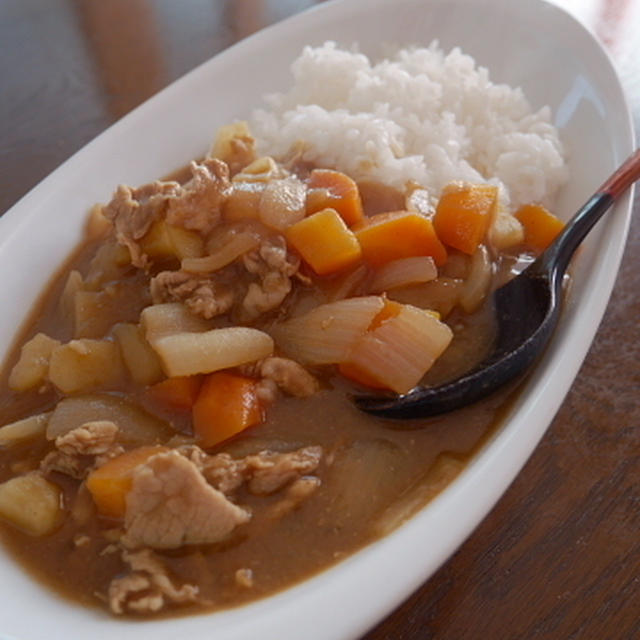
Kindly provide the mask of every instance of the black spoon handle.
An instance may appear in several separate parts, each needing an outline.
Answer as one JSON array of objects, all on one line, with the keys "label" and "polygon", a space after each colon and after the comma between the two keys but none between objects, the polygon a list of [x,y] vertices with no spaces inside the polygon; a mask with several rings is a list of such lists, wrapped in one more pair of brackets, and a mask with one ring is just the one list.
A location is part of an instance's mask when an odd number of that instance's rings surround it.
[{"label": "black spoon handle", "polygon": [[630,187],[636,180],[640,179],[640,148],[628,157],[615,173],[610,176],[594,194],[579,210],[567,224],[564,229],[552,244],[539,259],[536,271],[547,274],[553,280],[563,275],[567,268],[573,254],[587,234],[618,197]]}]

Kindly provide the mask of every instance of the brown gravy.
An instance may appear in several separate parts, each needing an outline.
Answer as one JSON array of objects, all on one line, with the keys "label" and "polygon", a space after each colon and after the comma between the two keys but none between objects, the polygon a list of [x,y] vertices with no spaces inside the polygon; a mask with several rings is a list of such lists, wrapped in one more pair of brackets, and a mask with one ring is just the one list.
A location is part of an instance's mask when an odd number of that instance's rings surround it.
[{"label": "brown gravy", "polygon": [[[388,429],[385,422],[357,411],[347,397],[352,386],[330,371],[322,374],[322,391],[308,398],[283,397],[269,410],[265,422],[215,448],[239,457],[267,449],[276,451],[321,444],[326,455],[317,473],[323,484],[297,510],[275,519],[269,507],[276,504],[278,496],[256,497],[245,491],[239,495],[239,502],[253,510],[254,518],[221,543],[158,552],[176,582],[196,582],[200,590],[200,605],[169,610],[173,613],[215,609],[235,606],[280,590],[333,564],[397,526],[453,479],[498,425],[515,391],[508,389],[475,406],[450,415],[428,420],[427,428],[411,429],[419,425],[406,423],[407,430]],[[101,606],[109,581],[126,570],[119,553],[113,552],[111,540],[118,523],[97,518],[90,497],[77,481],[56,472],[55,481],[63,490],[66,516],[62,525],[50,535],[35,538],[0,521],[0,534],[8,549],[29,572],[60,594],[88,606]],[[49,285],[8,356],[0,381],[0,425],[53,408],[60,395],[55,391],[16,393],[7,389],[8,374],[25,339],[40,331],[64,341],[72,337],[56,310],[68,269],[86,270],[97,245],[90,242],[81,247]],[[454,313],[448,318],[456,333],[452,347],[429,374],[429,381],[448,379],[480,359],[491,341],[491,309],[483,308],[469,316]],[[101,320],[106,328],[117,322],[135,322],[145,299],[142,279],[134,270],[120,278],[116,304],[106,306]],[[42,438],[0,450],[0,483],[34,468],[53,445]],[[177,432],[187,429],[184,416],[168,414],[145,399],[145,409],[165,419],[169,417]],[[139,401],[142,389],[131,384],[116,393]],[[237,571],[250,570],[254,583],[248,587],[236,580]]]}]

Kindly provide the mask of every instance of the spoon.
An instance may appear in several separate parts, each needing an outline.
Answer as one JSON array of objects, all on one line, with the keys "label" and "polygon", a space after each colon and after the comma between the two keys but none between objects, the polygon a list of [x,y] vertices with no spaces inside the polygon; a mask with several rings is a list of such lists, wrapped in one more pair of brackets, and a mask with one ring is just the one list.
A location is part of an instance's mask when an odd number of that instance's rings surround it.
[{"label": "spoon", "polygon": [[366,412],[383,417],[404,419],[429,417],[449,412],[471,404],[490,394],[529,368],[546,347],[557,324],[561,309],[563,277],[573,254],[589,231],[618,198],[640,177],[640,148],[630,156],[578,211],[551,245],[519,275],[495,291],[492,296],[496,322],[496,335],[492,351],[480,364],[462,377],[435,387],[417,387],[403,395],[395,396],[361,395],[354,398],[356,406]]}]

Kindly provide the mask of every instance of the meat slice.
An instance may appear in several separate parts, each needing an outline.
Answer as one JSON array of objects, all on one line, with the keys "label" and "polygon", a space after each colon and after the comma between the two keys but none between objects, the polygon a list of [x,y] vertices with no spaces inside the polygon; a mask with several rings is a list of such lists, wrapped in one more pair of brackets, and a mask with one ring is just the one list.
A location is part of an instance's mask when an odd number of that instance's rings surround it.
[{"label": "meat slice", "polygon": [[222,205],[232,192],[231,183],[229,177],[229,169],[226,163],[216,158],[208,158],[201,164],[191,161],[190,166],[192,177],[180,190],[178,194],[169,197],[166,219],[169,224],[204,233],[208,233],[220,219]]},{"label": "meat slice", "polygon": [[236,174],[256,159],[256,146],[255,139],[250,135],[241,135],[233,137],[230,141],[230,156],[227,160],[231,173]]},{"label": "meat slice", "polygon": [[237,368],[244,375],[261,378],[257,391],[262,402],[268,405],[273,403],[277,397],[278,388],[290,395],[298,397],[307,397],[317,392],[320,387],[318,380],[301,365],[293,360],[275,356],[271,356]]},{"label": "meat slice", "polygon": [[288,452],[275,452],[267,450],[241,458],[234,458],[227,453],[209,455],[193,444],[179,448],[179,452],[195,464],[209,483],[225,494],[230,494],[246,483],[250,491],[258,496],[276,492],[299,478],[316,470],[320,463],[323,449],[319,446],[309,446]]},{"label": "meat slice", "polygon": [[114,223],[117,240],[130,249],[132,265],[147,269],[149,260],[140,247],[139,242],[146,234],[154,222],[165,219],[169,224],[204,233],[208,233],[221,217],[220,207],[231,192],[228,166],[218,159],[208,159],[201,163],[191,162],[190,167],[192,177],[184,186],[174,181],[155,181],[138,188],[120,185],[111,200],[103,210],[105,216]]},{"label": "meat slice", "polygon": [[271,520],[279,520],[298,507],[318,489],[320,485],[320,479],[314,476],[302,476],[296,480],[288,487],[284,497],[269,508],[267,515]]},{"label": "meat slice", "polygon": [[62,452],[71,455],[97,455],[106,453],[114,444],[119,431],[118,426],[111,421],[104,420],[88,422],[68,432],[57,437],[55,441],[56,447]]},{"label": "meat slice", "polygon": [[[164,597],[157,591],[152,589],[152,584],[149,577],[141,573],[131,573],[124,576],[112,579],[107,594],[109,605],[113,613],[121,614],[129,610],[130,602],[139,613],[153,613],[159,611],[164,605]],[[134,603],[138,603],[137,607]]]},{"label": "meat slice", "polygon": [[211,157],[217,157],[222,159],[228,164],[231,174],[234,175],[243,169],[257,158],[256,149],[256,139],[250,134],[248,126],[245,122],[236,122],[221,129],[210,152]]},{"label": "meat slice", "polygon": [[316,393],[319,389],[319,384],[316,378],[306,370],[303,366],[291,359],[273,356],[264,359],[257,362],[255,368],[259,376],[266,379],[271,380],[282,390],[287,394],[298,397],[307,397]]},{"label": "meat slice", "polygon": [[243,257],[243,261],[246,271],[259,277],[260,282],[254,282],[250,284],[242,304],[245,315],[248,319],[252,319],[279,306],[292,289],[291,277],[298,272],[300,261],[298,257],[288,253],[286,242],[283,236],[277,235],[271,238],[263,240],[257,250],[246,253]]},{"label": "meat slice", "polygon": [[202,473],[207,481],[225,495],[230,495],[244,483],[247,477],[244,459],[234,459],[227,452],[214,455],[209,455],[197,446],[193,445],[180,447],[179,452],[193,462]]},{"label": "meat slice", "polygon": [[177,182],[167,182],[155,181],[138,188],[134,188],[124,185],[118,187],[112,199],[103,210],[105,217],[112,221],[115,227],[116,237],[119,242],[130,249],[132,265],[143,268],[147,266],[148,258],[143,253],[138,242],[144,237],[154,222],[164,217],[168,198],[178,196],[182,188]]},{"label": "meat slice", "polygon": [[279,357],[270,357],[261,361],[260,372],[262,377],[268,379],[273,380],[279,388],[290,395],[298,397],[307,397],[317,392],[319,388],[319,384],[315,377],[310,374],[306,369],[296,362],[290,359]]},{"label": "meat slice", "polygon": [[130,548],[149,547],[157,549],[168,549],[190,544],[204,544],[217,542],[228,536],[237,526],[247,522],[251,516],[248,512],[229,501],[225,495],[207,483],[203,475],[195,464],[177,451],[171,451],[153,456],[146,463],[139,466],[133,474],[132,487],[127,496],[125,518],[125,532],[121,543]]},{"label": "meat slice", "polygon": [[158,612],[168,603],[182,604],[197,601],[198,587],[187,583],[178,588],[173,583],[160,559],[149,549],[143,549],[136,552],[123,551],[122,558],[131,566],[131,572],[124,576],[113,579],[110,584],[108,591],[109,606],[114,613],[121,614],[127,611],[146,614]]},{"label": "meat slice", "polygon": [[45,456],[41,462],[40,469],[45,473],[56,471],[78,479],[84,478],[88,473],[90,469],[121,453],[123,449],[116,441],[119,431],[118,425],[110,421],[94,421],[88,422],[61,435],[55,439],[56,449]]},{"label": "meat slice", "polygon": [[[259,256],[262,261],[268,270],[276,270],[287,276],[291,276],[295,274],[299,267],[300,261],[296,256],[288,253],[287,248],[286,241],[283,236],[278,235],[270,239],[263,241],[258,250]],[[258,272],[263,268],[259,263]]]},{"label": "meat slice", "polygon": [[266,407],[275,403],[278,396],[278,386],[274,381],[266,378],[259,380],[255,388],[256,395],[262,405]]},{"label": "meat slice", "polygon": [[39,467],[42,473],[46,475],[52,472],[58,472],[73,478],[79,479],[83,479],[87,474],[92,465],[92,461],[88,459],[62,453],[58,450],[54,450],[46,455],[41,461]]},{"label": "meat slice", "polygon": [[213,277],[199,276],[182,271],[165,271],[160,273],[151,280],[150,288],[152,300],[154,304],[174,301],[183,302],[190,312],[205,319],[209,319],[225,313],[230,310],[234,302],[234,294],[232,289],[227,285],[217,281]]},{"label": "meat slice", "polygon": [[236,571],[234,575],[236,584],[241,587],[248,589],[254,587],[254,580],[253,571],[248,568],[241,568]]},{"label": "meat slice", "polygon": [[249,491],[257,495],[265,495],[274,493],[295,480],[316,470],[321,460],[322,450],[321,446],[308,446],[292,452],[278,453],[280,452],[263,451],[258,454],[246,457],[245,462],[250,478],[248,482]]},{"label": "meat slice", "polygon": [[254,282],[249,284],[243,303],[243,307],[246,319],[252,319],[256,318],[262,314],[278,307],[289,293],[292,287],[290,278],[276,271],[265,274],[260,284]]}]

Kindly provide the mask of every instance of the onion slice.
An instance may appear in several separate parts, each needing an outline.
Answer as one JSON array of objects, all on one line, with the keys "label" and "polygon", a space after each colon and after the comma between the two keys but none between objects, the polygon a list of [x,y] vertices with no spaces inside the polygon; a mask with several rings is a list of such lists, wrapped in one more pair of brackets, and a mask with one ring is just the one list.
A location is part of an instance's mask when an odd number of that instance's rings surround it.
[{"label": "onion slice", "polygon": [[437,269],[433,260],[430,256],[417,256],[394,260],[381,267],[377,272],[371,284],[371,290],[376,293],[381,293],[398,287],[429,282],[437,277]]},{"label": "onion slice", "polygon": [[479,308],[486,296],[490,286],[493,272],[491,261],[488,251],[484,245],[480,245],[471,258],[469,273],[466,279],[460,296],[459,303],[463,310],[467,313],[472,313]]},{"label": "onion slice", "polygon": [[302,316],[287,321],[274,327],[272,333],[279,347],[295,360],[307,364],[329,364],[343,362],[357,340],[363,336],[374,318],[382,309],[384,305],[383,298],[376,296],[351,298],[321,305]]},{"label": "onion slice", "polygon": [[404,304],[398,314],[386,320],[376,328],[368,332],[357,341],[349,355],[346,363],[369,379],[374,380],[382,386],[398,393],[406,393],[415,386],[447,347],[453,336],[451,329],[439,320],[433,312]]},{"label": "onion slice", "polygon": [[232,235],[229,241],[214,253],[201,258],[186,258],[182,260],[181,266],[183,270],[192,273],[212,273],[230,264],[238,258],[248,252],[256,248],[260,242],[260,238],[255,234],[247,232],[240,232]]}]

